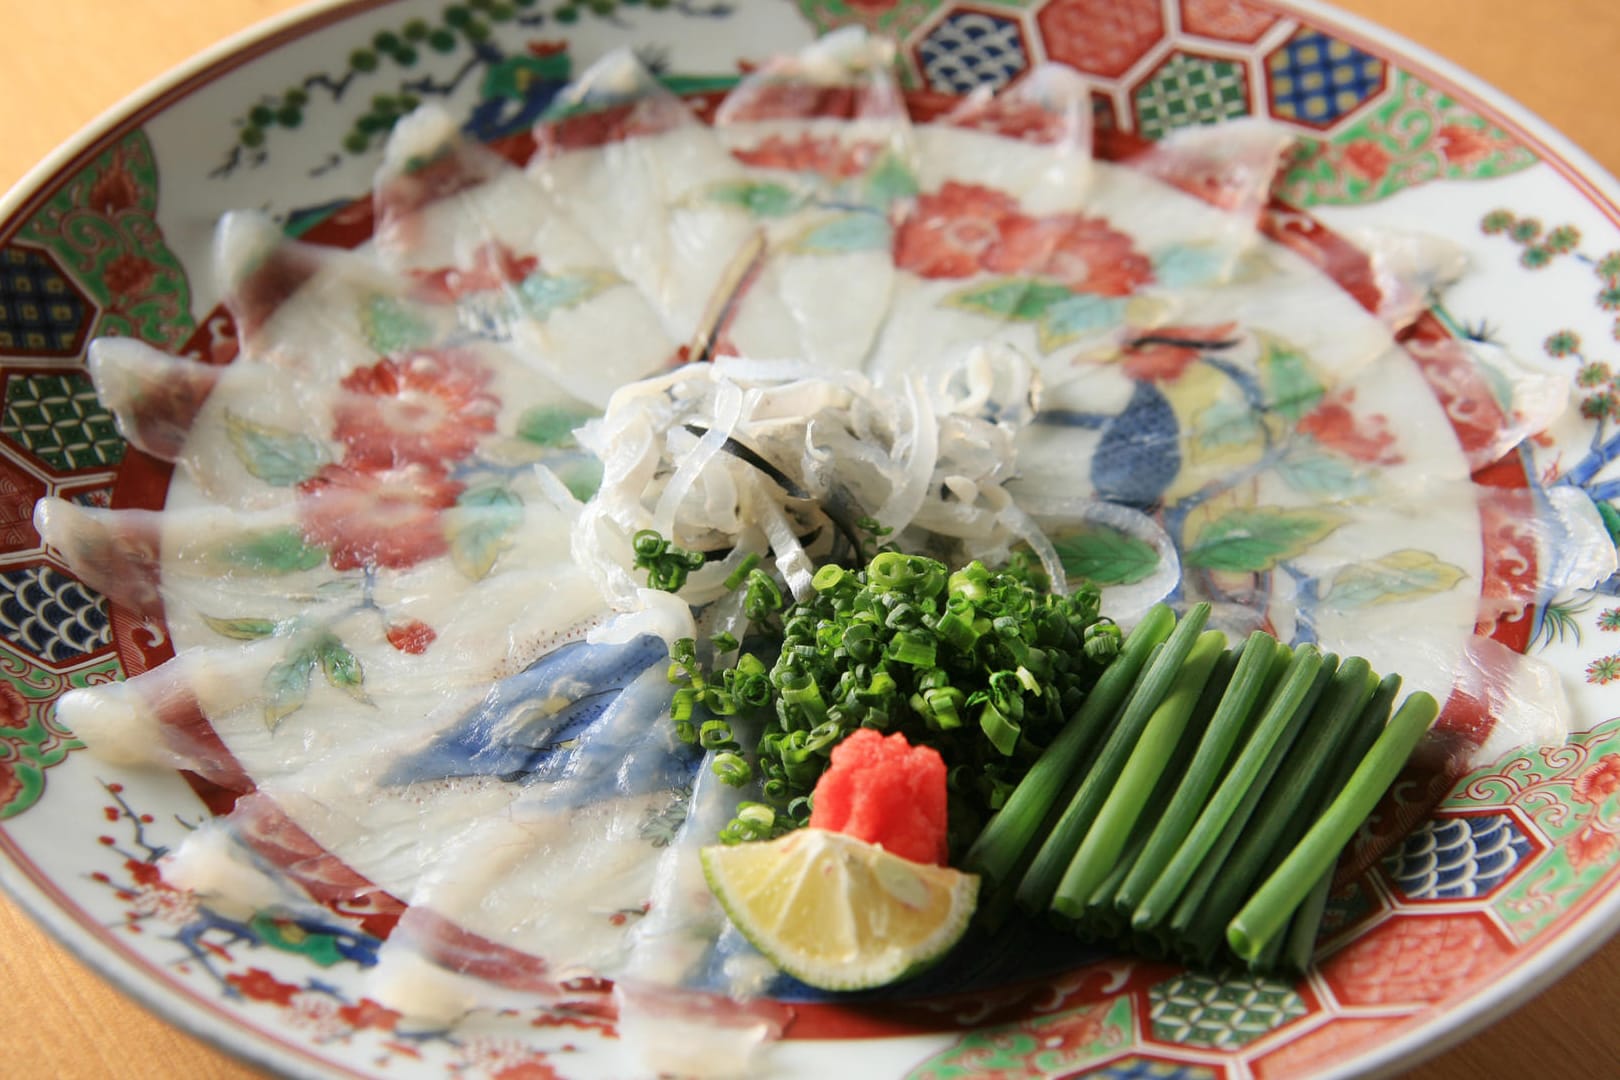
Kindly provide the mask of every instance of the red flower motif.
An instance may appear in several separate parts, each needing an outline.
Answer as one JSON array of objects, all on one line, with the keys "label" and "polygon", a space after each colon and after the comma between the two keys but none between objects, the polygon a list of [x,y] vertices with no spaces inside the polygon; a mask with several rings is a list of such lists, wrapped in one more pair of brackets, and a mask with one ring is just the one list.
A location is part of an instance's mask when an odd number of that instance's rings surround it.
[{"label": "red flower motif", "polygon": [[754,147],[733,149],[732,155],[747,165],[798,172],[809,172],[836,179],[846,178],[862,174],[871,164],[882,147],[874,142],[843,143],[834,137],[818,137],[805,132],[796,139],[790,140],[780,135],[772,134]]},{"label": "red flower motif", "polygon": [[895,239],[895,265],[928,278],[957,278],[971,276],[983,267],[983,256],[1000,239],[1003,223],[1020,216],[1017,202],[1006,194],[986,187],[950,181],[938,191],[919,196],[914,213],[900,226]]},{"label": "red flower motif", "polygon": [[1129,237],[1111,228],[1105,220],[1077,214],[1060,214],[1034,218],[1018,215],[1002,222],[1000,238],[984,252],[983,266],[997,273],[1025,273],[1053,279],[1077,291],[1111,297],[1125,297],[1154,279],[1150,259],[1134,250]]},{"label": "red flower motif", "polygon": [[299,509],[307,541],[328,547],[330,562],[334,569],[345,570],[369,566],[402,569],[445,553],[449,546],[440,521],[441,512],[453,506],[464,487],[434,467],[412,463],[393,468],[362,471],[342,465],[326,465],[315,476],[299,485]]},{"label": "red flower motif", "polygon": [[120,154],[109,167],[97,177],[90,189],[89,198],[90,207],[105,216],[110,217],[135,206],[139,198],[139,190],[133,178],[125,166],[123,158]]},{"label": "red flower motif", "polygon": [[1568,856],[1571,867],[1577,871],[1583,870],[1601,861],[1607,860],[1615,851],[1617,846],[1615,835],[1587,824],[1564,840],[1563,846]]},{"label": "red flower motif", "polygon": [[1375,181],[1383,177],[1392,161],[1392,156],[1379,144],[1370,140],[1357,140],[1346,147],[1344,153],[1344,161],[1349,170],[1367,181]]},{"label": "red flower motif", "polygon": [[20,795],[23,789],[22,780],[17,776],[14,766],[8,762],[0,762],[0,809],[4,809]]},{"label": "red flower motif", "polygon": [[160,869],[155,862],[145,862],[133,859],[125,859],[124,868],[131,878],[138,886],[159,888],[168,886],[163,882]]},{"label": "red flower motif", "polygon": [[29,723],[29,708],[27,700],[10,681],[0,681],[0,728],[19,730],[27,727]]},{"label": "red flower motif", "polygon": [[1235,322],[1203,327],[1172,327],[1160,328],[1137,336],[1127,343],[1123,355],[1124,372],[1134,380],[1157,382],[1175,382],[1206,348],[1231,343],[1236,330]]},{"label": "red flower motif", "polygon": [[367,998],[362,998],[358,1003],[340,1007],[337,1011],[338,1016],[351,1027],[357,1030],[362,1030],[373,1027],[387,1031],[392,1031],[402,1015]]},{"label": "red flower motif", "polygon": [[550,56],[563,54],[568,51],[569,43],[565,40],[553,39],[535,40],[526,43],[526,50],[531,56],[542,59]]},{"label": "red flower motif", "polygon": [[952,181],[918,199],[915,213],[900,226],[895,241],[895,265],[928,278],[964,278],[982,271],[1004,274],[1026,274],[1055,280],[1072,289],[1103,296],[1123,297],[1153,280],[1151,261],[1134,250],[1129,237],[1111,228],[1105,220],[1077,214],[1059,214],[1036,217],[1021,213],[1015,199],[994,189]]},{"label": "red flower motif", "polygon": [[270,972],[254,967],[244,974],[236,973],[226,975],[226,982],[250,1000],[273,1002],[284,1007],[290,1005],[292,998],[301,991],[298,986],[280,982]]},{"label": "red flower motif", "polygon": [[433,270],[413,270],[409,272],[414,285],[413,294],[416,298],[441,303],[449,303],[467,294],[485,292],[521,282],[539,268],[539,258],[533,255],[518,257],[502,243],[492,242],[480,246],[474,251],[471,264],[467,267],[446,267]]},{"label": "red flower motif", "polygon": [[414,619],[408,619],[388,625],[385,633],[388,642],[398,650],[411,655],[422,655],[436,639],[436,633],[431,626]]},{"label": "red flower motif", "polygon": [[559,1080],[559,1074],[543,1060],[537,1057],[501,1069],[492,1074],[497,1080]]},{"label": "red flower motif", "polygon": [[1465,167],[1473,165],[1487,157],[1498,148],[1498,142],[1482,129],[1456,123],[1442,126],[1437,133],[1437,142],[1442,154],[1450,164]]},{"label": "red flower motif", "polygon": [[155,279],[159,269],[156,264],[140,256],[124,253],[111,259],[103,270],[103,284],[115,296],[126,298],[135,296],[146,291]]},{"label": "red flower motif", "polygon": [[473,451],[481,435],[494,431],[500,401],[485,390],[492,373],[464,352],[420,352],[398,360],[390,359],[350,372],[340,384],[349,394],[335,406],[335,437],[347,447],[345,464],[362,469],[383,469],[412,463],[435,465],[464,458]]},{"label": "red flower motif", "polygon": [[1396,439],[1382,415],[1358,418],[1349,410],[1354,398],[1354,390],[1343,390],[1325,396],[1315,409],[1301,418],[1297,426],[1299,431],[1313,437],[1323,445],[1362,462],[1377,464],[1396,464],[1404,459],[1394,448]]},{"label": "red flower motif", "polygon": [[1620,790],[1620,757],[1610,756],[1602,759],[1582,772],[1574,781],[1571,792],[1578,801],[1594,805],[1601,804]]}]

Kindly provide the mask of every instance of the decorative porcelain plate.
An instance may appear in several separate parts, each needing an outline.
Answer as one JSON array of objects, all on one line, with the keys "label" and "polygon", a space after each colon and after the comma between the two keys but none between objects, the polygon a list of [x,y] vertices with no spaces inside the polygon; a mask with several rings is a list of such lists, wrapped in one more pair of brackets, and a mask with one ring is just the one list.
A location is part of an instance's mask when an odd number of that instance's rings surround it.
[{"label": "decorative porcelain plate", "polygon": [[[1243,0],[401,0],[354,0],[286,21],[172,80],[8,196],[0,219],[0,881],[74,949],[177,1024],[284,1074],[571,1078],[748,1070],[776,1076],[1230,1078],[1365,1074],[1462,1035],[1576,961],[1620,922],[1620,577],[1620,380],[1620,210],[1613,181],[1515,109],[1400,44],[1316,6]],[[826,995],[764,973],[737,941],[689,920],[693,845],[714,835],[712,786],[660,738],[665,637],[691,610],[647,597],[624,570],[629,526],[675,527],[695,504],[719,564],[693,571],[706,631],[738,624],[716,582],[751,550],[771,549],[790,588],[832,530],[782,512],[730,524],[756,482],[697,475],[719,428],[806,447],[806,470],[859,459],[880,477],[876,514],[992,553],[1028,541],[1053,573],[1093,578],[1122,619],[1163,594],[1213,601],[1221,624],[1363,654],[1445,702],[1436,732],[1340,861],[1311,969],[1294,981],[1083,949],[1008,966],[983,955],[882,995]],[[675,401],[706,419],[654,429]]]}]

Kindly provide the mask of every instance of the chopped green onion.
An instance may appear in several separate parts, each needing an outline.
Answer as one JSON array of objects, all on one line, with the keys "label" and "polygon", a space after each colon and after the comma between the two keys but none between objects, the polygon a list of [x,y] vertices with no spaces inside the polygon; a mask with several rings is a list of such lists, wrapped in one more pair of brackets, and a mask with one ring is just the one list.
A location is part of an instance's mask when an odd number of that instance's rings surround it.
[{"label": "chopped green onion", "polygon": [[752,778],[752,770],[747,761],[739,754],[734,751],[729,750],[716,754],[711,765],[711,769],[718,779],[730,786],[742,786]]},{"label": "chopped green onion", "polygon": [[752,571],[757,567],[761,560],[761,556],[757,553],[750,553],[728,574],[723,583],[725,588],[729,591],[733,591],[742,586]]}]

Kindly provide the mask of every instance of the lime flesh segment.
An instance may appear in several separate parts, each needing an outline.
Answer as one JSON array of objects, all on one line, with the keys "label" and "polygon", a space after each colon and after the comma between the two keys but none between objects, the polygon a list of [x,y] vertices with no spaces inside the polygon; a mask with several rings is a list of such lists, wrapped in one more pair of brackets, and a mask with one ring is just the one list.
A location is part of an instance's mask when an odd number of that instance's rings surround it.
[{"label": "lime flesh segment", "polygon": [[771,841],[705,847],[700,854],[709,887],[743,935],[780,969],[809,985],[828,990],[859,990],[885,985],[917,973],[942,957],[967,931],[976,903],[979,877],[945,867],[915,863],[842,833],[804,828]]}]

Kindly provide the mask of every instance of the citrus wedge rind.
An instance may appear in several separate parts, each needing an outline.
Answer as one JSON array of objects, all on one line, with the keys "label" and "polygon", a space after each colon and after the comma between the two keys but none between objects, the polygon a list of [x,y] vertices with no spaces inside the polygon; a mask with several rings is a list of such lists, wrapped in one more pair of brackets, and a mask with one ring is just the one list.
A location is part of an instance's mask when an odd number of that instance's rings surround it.
[{"label": "citrus wedge rind", "polygon": [[876,846],[840,833],[806,827],[771,841],[705,847],[700,854],[708,885],[740,932],[782,971],[817,989],[848,991],[883,986],[917,974],[944,956],[966,932],[976,905],[979,877],[949,868],[912,862]]}]

